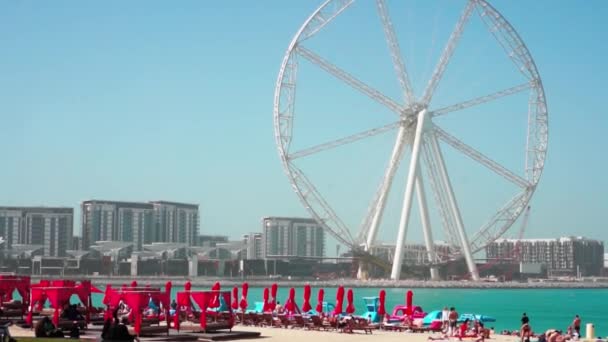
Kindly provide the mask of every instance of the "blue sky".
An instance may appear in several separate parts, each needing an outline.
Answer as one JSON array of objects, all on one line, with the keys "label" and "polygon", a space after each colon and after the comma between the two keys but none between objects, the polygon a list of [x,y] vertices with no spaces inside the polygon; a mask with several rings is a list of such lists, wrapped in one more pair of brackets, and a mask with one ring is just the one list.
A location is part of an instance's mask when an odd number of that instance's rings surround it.
[{"label": "blue sky", "polygon": [[[77,207],[80,201],[93,198],[140,201],[159,199],[200,203],[202,231],[236,236],[249,231],[259,231],[262,216],[306,215],[280,167],[273,135],[272,110],[274,87],[281,60],[294,33],[319,2],[318,1],[193,1],[169,2],[157,1],[55,2],[7,1],[0,3],[0,147],[0,203],[7,205],[53,205]],[[605,64],[608,6],[605,1],[547,1],[521,2],[495,1],[494,5],[516,28],[530,49],[542,76],[549,105],[550,139],[546,168],[532,203],[532,213],[526,237],[546,237],[575,234],[606,240],[607,193],[605,139],[603,135],[608,126],[603,103],[608,72]],[[297,115],[293,141],[303,147],[391,122],[390,114],[309,64],[302,63],[299,73]],[[301,165],[355,231],[390,153],[391,134],[317,155]],[[374,8],[361,1],[310,42],[309,48],[395,98],[401,98]],[[420,93],[461,10],[463,2],[389,2],[391,13],[416,92]],[[507,60],[476,20],[464,36],[437,94],[437,103],[448,104],[518,84]],[[447,119],[445,124],[455,135],[513,169],[520,167],[525,135],[525,102],[516,104],[517,96],[493,108],[496,112],[483,118],[474,111]],[[471,233],[509,192],[487,172],[455,154],[446,153],[455,188]],[[381,239],[394,239],[402,189],[394,190]],[[413,226],[407,238],[420,241],[421,232]]]}]

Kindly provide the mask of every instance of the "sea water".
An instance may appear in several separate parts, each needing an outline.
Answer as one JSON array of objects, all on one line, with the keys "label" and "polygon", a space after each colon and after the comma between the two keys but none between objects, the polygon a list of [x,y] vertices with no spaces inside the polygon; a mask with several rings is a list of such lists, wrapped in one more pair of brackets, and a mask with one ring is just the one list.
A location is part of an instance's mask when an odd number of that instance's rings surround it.
[{"label": "sea water", "polygon": [[[496,322],[487,324],[487,327],[494,327],[496,331],[519,329],[521,316],[525,311],[530,318],[530,323],[534,332],[542,332],[548,329],[557,329],[566,330],[576,314],[581,315],[583,335],[586,323],[594,323],[597,336],[605,337],[608,333],[608,289],[435,289],[425,288],[423,289],[412,289],[414,305],[419,305],[427,312],[453,306],[460,313],[470,313],[488,315],[496,318]],[[405,296],[407,289],[390,288],[386,290],[386,310],[390,313],[395,305],[405,303]],[[356,313],[361,314],[365,312],[364,303],[361,297],[378,296],[379,288],[354,288]],[[250,287],[248,295],[249,308],[253,308],[256,301],[262,301],[263,288]],[[325,288],[325,301],[335,303],[336,288]],[[282,304],[288,297],[289,288],[279,286],[277,298]],[[93,302],[95,306],[102,306],[103,294],[93,294]],[[303,293],[303,288],[296,288],[296,302],[301,306]],[[316,307],[318,288],[312,288],[311,306]],[[173,287],[172,298],[176,298],[176,292],[182,291],[181,287]],[[193,290],[204,290],[194,286]],[[239,287],[239,297],[242,292]]]}]

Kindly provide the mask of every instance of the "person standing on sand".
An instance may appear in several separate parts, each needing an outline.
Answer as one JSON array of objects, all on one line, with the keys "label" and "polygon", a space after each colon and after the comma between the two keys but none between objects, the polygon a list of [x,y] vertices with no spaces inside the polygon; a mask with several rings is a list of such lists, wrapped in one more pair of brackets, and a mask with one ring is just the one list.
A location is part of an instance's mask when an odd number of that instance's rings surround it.
[{"label": "person standing on sand", "polygon": [[525,312],[524,312],[521,319],[521,323],[522,325],[527,324],[529,324],[529,318]]},{"label": "person standing on sand", "polygon": [[575,315],[575,317],[572,324],[573,328],[578,336],[576,336],[580,338],[580,332],[581,320],[579,316],[580,315]]},{"label": "person standing on sand", "polygon": [[457,330],[457,324],[458,316],[459,316],[454,307],[451,307],[450,310],[448,317],[449,319],[449,329],[448,334],[452,336],[456,334]]},{"label": "person standing on sand", "polygon": [[444,307],[441,314],[442,328],[443,331],[446,332],[449,330],[449,316],[450,310],[449,312],[448,307]]}]

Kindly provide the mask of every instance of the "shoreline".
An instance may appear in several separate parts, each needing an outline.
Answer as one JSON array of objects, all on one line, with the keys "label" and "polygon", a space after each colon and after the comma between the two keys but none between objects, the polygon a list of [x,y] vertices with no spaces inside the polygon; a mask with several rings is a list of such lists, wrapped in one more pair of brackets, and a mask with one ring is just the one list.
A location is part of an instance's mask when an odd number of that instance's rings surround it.
[{"label": "shoreline", "polygon": [[608,289],[608,282],[597,282],[593,281],[575,282],[544,281],[540,282],[483,282],[461,281],[439,281],[405,280],[397,281],[379,280],[338,279],[329,281],[309,280],[298,280],[245,278],[196,277],[192,278],[184,277],[167,277],[163,276],[162,280],[157,277],[144,276],[140,277],[123,276],[117,277],[81,275],[83,276],[74,276],[53,277],[45,276],[31,276],[32,281],[36,282],[42,279],[71,279],[75,280],[90,279],[95,286],[103,285],[121,286],[135,280],[142,284],[147,284],[155,286],[164,286],[167,281],[171,281],[174,286],[182,286],[185,282],[190,281],[194,287],[209,287],[218,281],[227,286],[237,286],[246,281],[251,287],[269,287],[274,283],[288,287],[301,287],[308,284],[314,287],[323,287],[332,288],[341,285],[353,288],[414,288],[459,289]]}]

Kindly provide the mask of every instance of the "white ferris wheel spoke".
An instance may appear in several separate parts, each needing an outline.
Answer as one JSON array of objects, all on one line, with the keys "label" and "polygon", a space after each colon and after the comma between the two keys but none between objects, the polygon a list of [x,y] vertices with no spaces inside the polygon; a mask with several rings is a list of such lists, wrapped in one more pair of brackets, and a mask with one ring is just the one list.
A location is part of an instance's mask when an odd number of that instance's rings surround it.
[{"label": "white ferris wheel spoke", "polygon": [[506,168],[460,140],[445,131],[436,125],[434,125],[434,131],[439,138],[453,147],[479,163],[520,187],[525,189],[532,186],[527,180]]},{"label": "white ferris wheel spoke", "polygon": [[327,0],[320,8],[310,19],[304,30],[300,36],[299,42],[309,38],[313,36],[350,6],[355,0]]},{"label": "white ferris wheel spoke", "polygon": [[294,160],[300,158],[323,151],[334,148],[360,140],[377,135],[393,130],[401,125],[401,121],[397,121],[383,126],[361,132],[345,137],[327,142],[314,146],[292,153],[288,156],[290,160]]},{"label": "white ferris wheel spoke", "polygon": [[421,102],[425,105],[429,105],[435,90],[438,85],[454,51],[463,32],[465,25],[470,17],[475,5],[475,0],[469,0],[455,27],[450,36],[447,44],[431,77],[425,90]]},{"label": "white ferris wheel spoke", "polygon": [[298,45],[296,51],[300,56],[317,65],[324,70],[372,99],[383,105],[392,111],[398,114],[401,114],[403,108],[398,103],[382,93],[359,80],[316,54],[300,45]]},{"label": "white ferris wheel spoke", "polygon": [[531,88],[533,86],[528,82],[522,84],[487,95],[468,100],[463,102],[448,106],[438,109],[431,111],[431,115],[435,117],[446,114],[452,112],[458,111],[492,101],[496,100],[500,98],[515,94]]},{"label": "white ferris wheel spoke", "polygon": [[404,94],[404,100],[408,105],[412,105],[415,101],[411,84],[408,77],[407,70],[404,64],[397,38],[388,11],[388,9],[384,0],[376,0],[377,7],[382,23],[384,32],[391,55],[395,71]]}]

